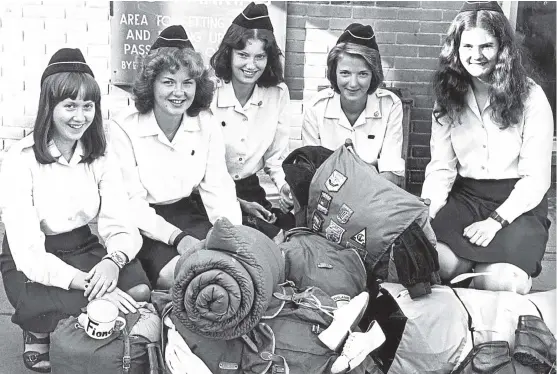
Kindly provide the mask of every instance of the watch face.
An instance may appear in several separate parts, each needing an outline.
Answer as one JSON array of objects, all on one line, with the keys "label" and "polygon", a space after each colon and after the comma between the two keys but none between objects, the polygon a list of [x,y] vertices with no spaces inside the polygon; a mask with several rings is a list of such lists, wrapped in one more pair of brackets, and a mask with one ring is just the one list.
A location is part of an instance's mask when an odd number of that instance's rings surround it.
[{"label": "watch face", "polygon": [[111,254],[111,256],[116,262],[122,266],[125,265],[126,260],[125,259],[123,255],[119,253],[115,252]]}]

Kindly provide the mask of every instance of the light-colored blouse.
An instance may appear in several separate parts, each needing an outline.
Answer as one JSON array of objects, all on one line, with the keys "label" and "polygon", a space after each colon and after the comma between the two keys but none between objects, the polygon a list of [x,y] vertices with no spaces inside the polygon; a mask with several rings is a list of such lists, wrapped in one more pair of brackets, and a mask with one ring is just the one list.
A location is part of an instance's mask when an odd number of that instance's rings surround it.
[{"label": "light-colored blouse", "polygon": [[341,108],[340,95],[334,92],[331,87],[318,92],[318,94],[304,106],[304,118],[302,128],[302,145],[322,146],[333,151],[345,143],[346,139],[351,139],[357,154],[366,162],[376,167],[379,172],[389,171],[404,177],[405,163],[402,157],[403,131],[402,126],[403,112],[401,100],[392,92],[382,89],[378,89],[373,93],[368,95],[366,107],[360,116],[352,126]]},{"label": "light-colored blouse", "polygon": [[142,239],[130,218],[128,200],[116,162],[105,156],[99,158],[89,164],[80,162],[83,154],[82,143],[78,142],[71,160],[67,162],[53,142],[49,143],[49,151],[57,161],[50,164],[41,164],[36,161],[33,149],[33,135],[29,135],[11,147],[2,163],[0,178],[0,204],[8,240],[13,258],[18,270],[23,272],[30,280],[44,285],[69,289],[71,282],[79,270],[45,250],[45,235],[53,235],[68,232],[88,224],[97,217],[99,235],[104,241],[108,252],[123,251],[129,259],[133,259],[141,247]]},{"label": "light-colored blouse", "polygon": [[211,106],[211,110],[223,135],[226,146],[226,161],[229,174],[236,180],[243,179],[255,174],[262,169],[269,175],[279,191],[286,182],[282,164],[288,153],[288,148],[290,129],[289,105],[290,101],[289,92],[287,87],[283,82],[273,87],[260,87],[256,85],[251,97],[242,108],[235,95],[232,83],[226,83],[219,81]]},{"label": "light-colored blouse", "polygon": [[511,223],[514,219],[538,205],[550,186],[553,131],[553,114],[547,99],[541,87],[533,82],[526,102],[522,120],[517,124],[502,130],[491,118],[492,109],[487,101],[484,111],[481,115],[473,91],[469,89],[466,95],[466,105],[460,119],[460,123],[451,123],[446,116],[440,119],[441,124],[432,118],[431,153],[431,160],[426,169],[426,175],[421,196],[431,200],[430,216],[434,217],[445,204],[457,175],[475,179],[501,179],[520,178],[507,200],[496,210],[499,215]]},{"label": "light-colored blouse", "polygon": [[160,216],[148,204],[170,204],[189,196],[194,189],[198,189],[208,214],[209,220],[213,223],[220,217],[226,217],[234,224],[240,225],[242,221],[240,208],[236,196],[235,186],[227,171],[224,156],[224,144],[221,133],[212,115],[207,111],[203,111],[196,117],[185,116],[171,143],[158,125],[153,110],[143,115],[135,109],[117,117],[110,123],[109,136],[109,152],[113,152],[119,160],[123,177],[131,202],[133,217],[137,226],[143,234],[155,240],[170,244],[170,239],[174,231],[179,229]]}]

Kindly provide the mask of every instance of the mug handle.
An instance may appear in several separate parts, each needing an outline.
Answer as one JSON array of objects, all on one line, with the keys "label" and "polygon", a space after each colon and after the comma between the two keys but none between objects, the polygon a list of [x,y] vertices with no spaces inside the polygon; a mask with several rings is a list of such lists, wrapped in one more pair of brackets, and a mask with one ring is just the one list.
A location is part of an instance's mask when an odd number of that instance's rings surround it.
[{"label": "mug handle", "polygon": [[126,325],[126,321],[123,317],[119,316],[117,317],[116,318],[114,327],[114,331],[120,331],[124,329]]}]

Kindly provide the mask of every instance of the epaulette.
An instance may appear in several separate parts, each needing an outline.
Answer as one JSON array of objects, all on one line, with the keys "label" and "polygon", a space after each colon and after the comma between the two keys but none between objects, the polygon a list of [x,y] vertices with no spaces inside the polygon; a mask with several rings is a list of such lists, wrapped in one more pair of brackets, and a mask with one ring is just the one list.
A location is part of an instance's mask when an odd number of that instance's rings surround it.
[{"label": "epaulette", "polygon": [[329,87],[330,88],[325,88],[320,91],[308,101],[308,105],[310,106],[314,106],[315,105],[319,102],[323,100],[327,100],[333,97],[334,95],[334,91],[333,89]]}]

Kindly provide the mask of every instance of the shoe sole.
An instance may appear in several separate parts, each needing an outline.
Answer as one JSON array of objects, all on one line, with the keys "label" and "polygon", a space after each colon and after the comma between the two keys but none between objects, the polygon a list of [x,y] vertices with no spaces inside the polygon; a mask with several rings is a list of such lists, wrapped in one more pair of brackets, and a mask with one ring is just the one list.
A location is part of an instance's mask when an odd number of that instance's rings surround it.
[{"label": "shoe sole", "polygon": [[529,348],[521,347],[516,347],[513,356],[513,358],[523,365],[533,368],[537,373],[547,373],[555,366],[545,358],[538,353],[534,351]]}]

